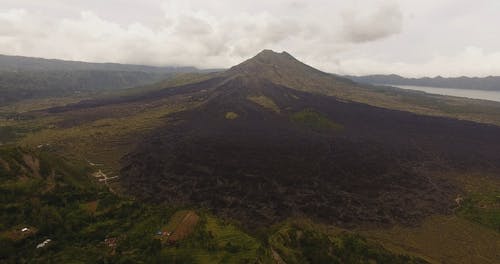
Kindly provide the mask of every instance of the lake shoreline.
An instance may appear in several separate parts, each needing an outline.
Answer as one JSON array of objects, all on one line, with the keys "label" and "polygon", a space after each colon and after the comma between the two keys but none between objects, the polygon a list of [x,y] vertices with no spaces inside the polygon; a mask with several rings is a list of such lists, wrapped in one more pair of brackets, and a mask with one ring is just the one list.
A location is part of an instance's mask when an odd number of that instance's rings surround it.
[{"label": "lake shoreline", "polygon": [[449,96],[453,96],[472,99],[487,100],[489,101],[500,102],[500,91],[477,90],[473,89],[453,88],[447,88],[424,86],[401,85],[385,84],[376,84],[382,86],[388,86],[402,89],[409,90],[421,91],[426,93],[433,94]]}]

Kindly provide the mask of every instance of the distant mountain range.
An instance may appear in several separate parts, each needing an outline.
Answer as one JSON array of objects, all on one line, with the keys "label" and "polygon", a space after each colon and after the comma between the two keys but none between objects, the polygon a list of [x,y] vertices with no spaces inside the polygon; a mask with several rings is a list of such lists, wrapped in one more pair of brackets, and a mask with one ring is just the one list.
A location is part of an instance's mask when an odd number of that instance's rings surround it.
[{"label": "distant mountain range", "polygon": [[500,76],[476,77],[458,77],[446,78],[439,76],[432,78],[427,77],[421,78],[407,78],[394,74],[389,75],[378,75],[356,76],[343,76],[357,82],[361,83],[374,84],[399,85],[426,86],[430,87],[451,88],[466,89],[489,90],[500,91]]},{"label": "distant mountain range", "polygon": [[92,92],[99,92],[133,87],[157,82],[178,73],[199,72],[208,72],[212,70],[202,70],[192,67],[180,67],[172,66],[160,67],[111,63],[92,63],[84,62],[14,56],[0,55],[0,106],[26,99],[43,98],[54,96],[80,95]]},{"label": "distant mountain range", "polygon": [[0,72],[11,71],[9,72],[43,71],[41,72],[58,71],[109,71],[132,72],[152,72],[159,73],[182,72],[188,72],[199,71],[194,67],[182,67],[170,66],[160,67],[128,64],[108,63],[97,63],[51,59],[38,58],[19,56],[0,55]]}]

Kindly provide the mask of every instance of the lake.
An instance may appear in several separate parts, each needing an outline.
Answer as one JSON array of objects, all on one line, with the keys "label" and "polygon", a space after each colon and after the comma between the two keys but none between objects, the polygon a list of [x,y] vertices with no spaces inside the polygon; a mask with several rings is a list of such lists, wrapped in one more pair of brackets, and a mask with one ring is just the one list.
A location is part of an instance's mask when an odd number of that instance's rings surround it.
[{"label": "lake", "polygon": [[490,91],[482,90],[466,89],[444,88],[434,87],[420,86],[398,85],[385,85],[389,86],[405,89],[421,91],[428,93],[435,94],[453,96],[469,98],[476,99],[480,99],[500,102],[500,91]]}]

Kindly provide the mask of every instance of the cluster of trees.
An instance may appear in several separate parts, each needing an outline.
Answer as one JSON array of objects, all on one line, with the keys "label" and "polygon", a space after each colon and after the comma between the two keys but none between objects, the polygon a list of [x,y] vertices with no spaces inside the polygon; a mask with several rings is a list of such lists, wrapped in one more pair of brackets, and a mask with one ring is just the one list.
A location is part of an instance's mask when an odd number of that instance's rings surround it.
[{"label": "cluster of trees", "polygon": [[421,259],[405,255],[401,255],[390,252],[377,244],[371,243],[364,238],[358,235],[350,233],[343,233],[333,236],[307,225],[297,225],[293,224],[290,226],[286,226],[272,235],[269,243],[276,249],[285,262],[289,263],[391,263],[411,263],[415,264],[422,263],[428,263]]}]

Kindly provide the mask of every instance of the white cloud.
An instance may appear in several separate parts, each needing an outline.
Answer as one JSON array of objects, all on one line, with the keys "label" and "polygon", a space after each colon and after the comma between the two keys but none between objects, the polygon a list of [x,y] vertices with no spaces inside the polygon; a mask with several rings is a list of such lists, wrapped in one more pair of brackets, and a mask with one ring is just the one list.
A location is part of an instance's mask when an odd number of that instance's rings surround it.
[{"label": "white cloud", "polygon": [[378,61],[371,59],[357,58],[359,59],[347,59],[343,60],[339,63],[327,65],[327,64],[320,66],[323,68],[329,68],[336,72],[343,74],[364,75],[376,73],[383,74],[390,74],[394,73],[410,77],[436,76],[440,75],[453,76],[480,76],[499,75],[500,71],[500,52],[485,53],[481,48],[470,46],[455,54],[448,56],[436,55],[429,60],[418,64],[414,64],[403,62],[390,62],[390,63]]},{"label": "white cloud", "polygon": [[342,15],[344,33],[348,40],[355,42],[365,42],[372,41],[388,37],[401,32],[402,28],[403,16],[399,7],[394,1],[390,3],[384,3],[372,10],[368,10],[368,12],[360,12],[359,10],[351,9],[344,11]]},{"label": "white cloud", "polygon": [[[245,59],[266,48],[287,51],[308,63],[327,71],[353,74],[394,73],[412,76],[421,75],[500,75],[498,55],[500,51],[500,38],[493,28],[494,21],[500,23],[491,5],[500,5],[492,0],[485,0],[471,6],[466,0],[422,0],[417,3],[410,0],[363,0],[343,1],[321,0],[276,0],[272,1],[256,0],[251,1],[157,0],[129,1],[118,0],[100,1],[96,0],[78,1],[49,0],[42,2],[31,0],[2,0],[0,11],[0,53],[55,58],[104,62],[137,63],[159,65],[191,65],[199,67],[228,67]],[[477,7],[477,12],[464,12]],[[480,21],[488,22],[482,28]]]}]

